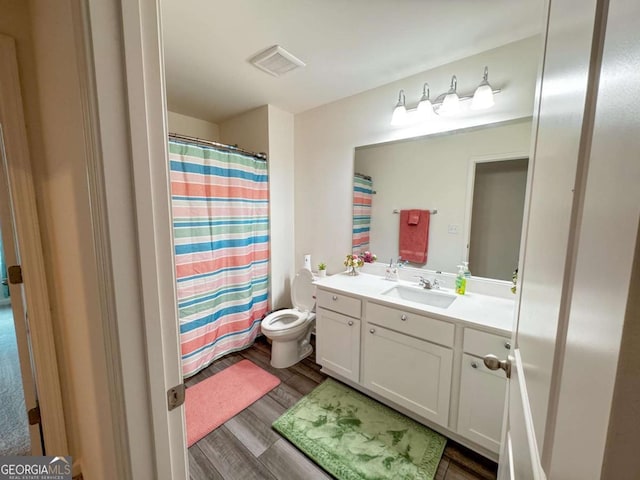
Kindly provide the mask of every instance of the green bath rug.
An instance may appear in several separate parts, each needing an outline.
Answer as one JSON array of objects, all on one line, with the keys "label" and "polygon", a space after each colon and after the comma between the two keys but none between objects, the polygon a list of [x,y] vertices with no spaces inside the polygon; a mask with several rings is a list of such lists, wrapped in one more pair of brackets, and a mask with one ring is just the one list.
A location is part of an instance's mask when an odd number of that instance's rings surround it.
[{"label": "green bath rug", "polygon": [[327,379],[274,422],[273,427],[323,468],[340,480],[433,480],[446,443],[446,438],[432,430],[332,379]]}]

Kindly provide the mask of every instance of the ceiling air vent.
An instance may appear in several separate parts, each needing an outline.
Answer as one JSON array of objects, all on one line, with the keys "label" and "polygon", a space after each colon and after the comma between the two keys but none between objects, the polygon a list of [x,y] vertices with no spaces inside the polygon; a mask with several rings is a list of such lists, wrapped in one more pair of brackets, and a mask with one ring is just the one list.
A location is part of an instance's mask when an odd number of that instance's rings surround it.
[{"label": "ceiling air vent", "polygon": [[275,45],[250,59],[249,62],[258,68],[274,76],[279,77],[297,68],[306,66],[304,62],[294,56],[279,45]]}]

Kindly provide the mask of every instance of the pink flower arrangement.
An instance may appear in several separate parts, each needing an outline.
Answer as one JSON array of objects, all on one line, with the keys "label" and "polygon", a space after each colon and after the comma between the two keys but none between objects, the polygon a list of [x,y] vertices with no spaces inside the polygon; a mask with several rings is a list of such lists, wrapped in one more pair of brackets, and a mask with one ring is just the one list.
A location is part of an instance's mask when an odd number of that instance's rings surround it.
[{"label": "pink flower arrangement", "polygon": [[363,262],[368,263],[372,263],[376,261],[377,260],[377,256],[369,251],[365,251],[361,256]]},{"label": "pink flower arrangement", "polygon": [[351,268],[356,267],[362,267],[366,263],[372,263],[377,260],[377,256],[368,251],[364,251],[360,255],[354,254],[347,254],[343,263],[345,267]]}]

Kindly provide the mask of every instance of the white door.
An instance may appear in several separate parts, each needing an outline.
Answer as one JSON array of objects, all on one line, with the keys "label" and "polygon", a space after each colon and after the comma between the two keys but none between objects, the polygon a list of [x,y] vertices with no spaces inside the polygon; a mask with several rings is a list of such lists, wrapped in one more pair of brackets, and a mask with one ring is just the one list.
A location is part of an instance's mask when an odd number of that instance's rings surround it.
[{"label": "white door", "polygon": [[588,100],[589,74],[597,1],[577,1],[556,2],[550,0],[544,41],[545,47],[534,112],[531,161],[520,262],[518,297],[512,340],[513,350],[508,359],[496,352],[493,367],[509,368],[511,376],[507,393],[499,473],[499,479],[544,479],[551,448],[545,449],[545,435],[553,432],[553,390],[560,380],[554,363],[565,347],[557,338],[566,320],[567,273],[572,267],[572,253],[569,246],[577,232],[573,222],[580,207],[573,194],[578,185],[576,176],[583,146],[583,127],[586,120],[585,110]]},{"label": "white door", "polygon": [[[3,365],[0,382],[4,383],[3,388],[7,394],[5,400],[10,402],[2,408],[12,408],[11,413],[20,417],[8,419],[16,430],[12,432],[11,445],[5,445],[9,450],[4,454],[20,454],[43,455],[40,424],[36,422],[32,425],[28,425],[28,411],[37,409],[38,404],[31,359],[28,326],[28,316],[26,312],[23,283],[12,283],[10,274],[5,280],[9,289],[10,306],[12,314],[22,381],[20,386],[15,384],[16,379],[9,375],[9,364]],[[5,173],[4,143],[2,127],[0,123],[0,230],[2,234],[2,243],[0,247],[4,249],[6,264],[9,267],[20,265],[13,215],[11,200]],[[14,412],[13,408],[18,401],[19,389],[23,391],[25,406],[23,411]],[[20,431],[27,426],[30,442],[28,446],[24,444]],[[3,331],[11,326],[4,325]],[[13,359],[6,359],[8,364]]]}]

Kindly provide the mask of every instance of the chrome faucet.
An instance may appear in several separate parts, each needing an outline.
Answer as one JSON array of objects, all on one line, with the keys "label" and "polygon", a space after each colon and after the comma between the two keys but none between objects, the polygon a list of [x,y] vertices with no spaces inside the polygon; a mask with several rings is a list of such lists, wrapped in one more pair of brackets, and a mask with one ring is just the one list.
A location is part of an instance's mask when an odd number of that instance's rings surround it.
[{"label": "chrome faucet", "polygon": [[420,275],[421,276],[417,276],[419,280],[419,286],[425,289],[439,289],[440,285],[438,279],[429,280],[424,277]]}]

